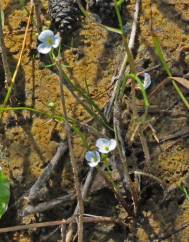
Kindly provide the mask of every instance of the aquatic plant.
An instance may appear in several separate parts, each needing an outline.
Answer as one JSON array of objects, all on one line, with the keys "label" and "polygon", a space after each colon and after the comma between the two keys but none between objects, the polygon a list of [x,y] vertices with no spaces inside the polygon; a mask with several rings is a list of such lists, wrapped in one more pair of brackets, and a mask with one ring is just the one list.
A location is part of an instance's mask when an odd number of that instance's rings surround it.
[{"label": "aquatic plant", "polygon": [[87,160],[88,164],[90,167],[94,167],[98,165],[100,161],[101,160],[100,155],[98,151],[87,151],[85,155],[85,159]]},{"label": "aquatic plant", "polygon": [[53,49],[51,48],[56,48],[60,45],[61,39],[59,34],[58,32],[55,36],[54,33],[50,30],[46,30],[42,31],[38,37],[39,41],[43,42],[39,44],[37,49],[39,53],[43,54],[47,54]]},{"label": "aquatic plant", "polygon": [[115,139],[109,139],[103,138],[99,138],[96,142],[96,147],[97,147],[99,152],[105,154],[109,153],[109,152],[114,150],[115,149],[117,144]]},{"label": "aquatic plant", "polygon": [[0,167],[0,219],[6,211],[7,209],[10,197],[10,184],[7,177],[3,174],[3,172],[1,166]]},{"label": "aquatic plant", "polygon": [[[88,161],[88,165],[92,167],[94,167],[98,165],[102,158],[102,161],[106,161],[107,159],[107,154],[115,149],[117,145],[116,140],[114,139],[99,138],[96,142],[96,146],[98,149],[98,151],[87,151],[85,155],[85,159]],[[103,154],[103,156],[101,157],[99,153],[99,152]],[[107,161],[106,164],[107,166]]]}]

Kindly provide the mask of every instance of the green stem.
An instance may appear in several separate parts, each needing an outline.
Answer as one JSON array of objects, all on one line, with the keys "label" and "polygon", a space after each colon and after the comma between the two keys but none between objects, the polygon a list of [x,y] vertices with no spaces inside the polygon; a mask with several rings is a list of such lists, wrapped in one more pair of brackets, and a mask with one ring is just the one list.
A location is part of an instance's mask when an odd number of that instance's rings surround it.
[{"label": "green stem", "polygon": [[[59,75],[61,75],[61,81],[75,98],[85,109],[91,116],[97,120],[106,128],[112,131],[112,129],[108,124],[106,119],[98,106],[91,97],[87,95],[83,89],[74,83],[72,82],[63,69],[62,66],[59,61],[57,61],[55,56],[53,56],[51,58],[53,57],[54,61],[56,61],[56,66],[59,72]],[[94,112],[91,108],[92,106],[95,110]],[[85,103],[82,99],[81,101],[81,96],[85,101]],[[78,95],[76,94],[77,92],[78,94]],[[97,112],[98,114],[95,113]]]},{"label": "green stem", "polygon": [[122,18],[120,12],[120,4],[118,4],[117,0],[114,0],[114,4],[116,13],[118,19],[119,27],[120,28],[123,41],[127,55],[128,60],[130,67],[132,73],[136,73],[136,69],[133,55],[130,49],[129,48],[127,37],[123,27],[123,23]]}]

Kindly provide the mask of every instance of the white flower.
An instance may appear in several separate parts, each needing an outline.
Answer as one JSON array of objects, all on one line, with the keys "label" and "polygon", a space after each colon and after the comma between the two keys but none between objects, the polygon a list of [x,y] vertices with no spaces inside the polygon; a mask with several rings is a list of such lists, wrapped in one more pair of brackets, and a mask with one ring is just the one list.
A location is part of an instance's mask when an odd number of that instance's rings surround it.
[{"label": "white flower", "polygon": [[108,153],[113,150],[115,149],[117,144],[115,139],[109,139],[103,138],[99,138],[96,142],[96,146],[98,149],[100,153],[104,153],[104,154]]},{"label": "white flower", "polygon": [[144,82],[143,83],[144,89],[147,89],[151,84],[151,78],[150,74],[149,74],[145,72],[144,75]]},{"label": "white flower", "polygon": [[[141,78],[143,83],[142,84],[145,90],[151,85],[151,77],[149,73],[144,72],[144,73]],[[137,85],[137,89],[141,89],[139,85]]]},{"label": "white flower", "polygon": [[0,165],[0,171],[2,171],[2,167]]},{"label": "white flower", "polygon": [[45,30],[43,31],[42,31],[38,37],[39,41],[43,42],[41,43],[40,43],[37,49],[39,53],[44,54],[46,54],[50,52],[52,48],[57,48],[59,45],[61,41],[60,35],[58,34],[54,35],[54,33],[50,30]]},{"label": "white flower", "polygon": [[100,154],[96,151],[88,151],[87,153],[86,151],[85,158],[88,162],[88,164],[90,167],[94,167],[97,166],[100,161]]}]

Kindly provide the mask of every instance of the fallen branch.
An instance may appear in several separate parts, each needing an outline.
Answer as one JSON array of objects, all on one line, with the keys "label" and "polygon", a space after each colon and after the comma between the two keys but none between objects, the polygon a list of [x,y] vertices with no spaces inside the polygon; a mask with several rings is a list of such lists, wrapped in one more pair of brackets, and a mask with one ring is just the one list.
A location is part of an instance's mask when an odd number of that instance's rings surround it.
[{"label": "fallen branch", "polygon": [[26,207],[20,215],[21,217],[27,216],[31,214],[40,213],[51,209],[60,204],[69,202],[75,199],[76,196],[73,194],[68,194],[70,195],[66,195],[58,197],[49,201],[40,203],[35,206],[30,205]]},{"label": "fallen branch", "polygon": [[36,198],[36,194],[39,194],[40,190],[48,180],[51,175],[53,171],[57,165],[62,156],[65,154],[68,149],[68,146],[66,142],[62,143],[61,143],[58,148],[56,153],[52,159],[44,170],[42,174],[37,180],[34,185],[30,188],[29,194],[27,198],[30,200],[34,200]]},{"label": "fallen branch", "polygon": [[188,228],[189,224],[189,222],[185,223],[178,228],[175,229],[166,235],[164,236],[157,237],[157,241],[164,241],[176,234],[187,228]]},{"label": "fallen branch", "polygon": [[167,135],[161,138],[160,139],[160,143],[162,143],[169,140],[178,138],[182,137],[180,138],[187,137],[189,134],[189,127],[187,126],[181,129],[182,130],[177,131],[172,134]]},{"label": "fallen branch", "polygon": [[[4,233],[17,231],[22,230],[33,229],[49,227],[64,225],[64,224],[77,223],[77,216],[71,218],[60,220],[47,222],[28,224],[30,225],[21,225],[9,227],[4,228],[0,228],[0,233]],[[118,219],[114,219],[110,217],[96,216],[88,217],[90,216],[84,216],[83,218],[83,222],[86,223],[110,223],[117,224],[121,225],[125,227],[127,225]]]},{"label": "fallen branch", "polygon": [[[87,196],[87,194],[91,186],[94,174],[94,168],[90,168],[90,170],[87,175],[87,177],[84,184],[82,191],[82,196],[83,200],[85,200]],[[69,229],[68,227],[68,232],[67,232],[65,241],[67,242],[72,241],[73,233],[73,227],[70,223]],[[78,203],[73,214],[74,217],[78,212],[79,206]]]}]

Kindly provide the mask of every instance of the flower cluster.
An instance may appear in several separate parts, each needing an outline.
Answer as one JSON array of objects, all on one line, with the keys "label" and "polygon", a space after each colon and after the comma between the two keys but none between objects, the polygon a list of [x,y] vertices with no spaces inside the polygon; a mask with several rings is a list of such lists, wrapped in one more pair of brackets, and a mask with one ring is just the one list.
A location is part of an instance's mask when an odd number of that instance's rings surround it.
[{"label": "flower cluster", "polygon": [[90,167],[94,167],[98,165],[101,160],[101,158],[100,153],[105,154],[106,154],[115,149],[117,144],[115,139],[113,139],[99,138],[96,142],[96,146],[98,150],[99,151],[87,151],[85,155],[85,159],[87,160],[88,164]]},{"label": "flower cluster", "polygon": [[38,37],[38,40],[41,41],[41,42],[38,47],[37,49],[39,53],[44,54],[48,54],[51,50],[52,48],[56,48],[60,45],[61,39],[59,34],[54,35],[54,33],[50,30],[46,30],[42,31]]}]

